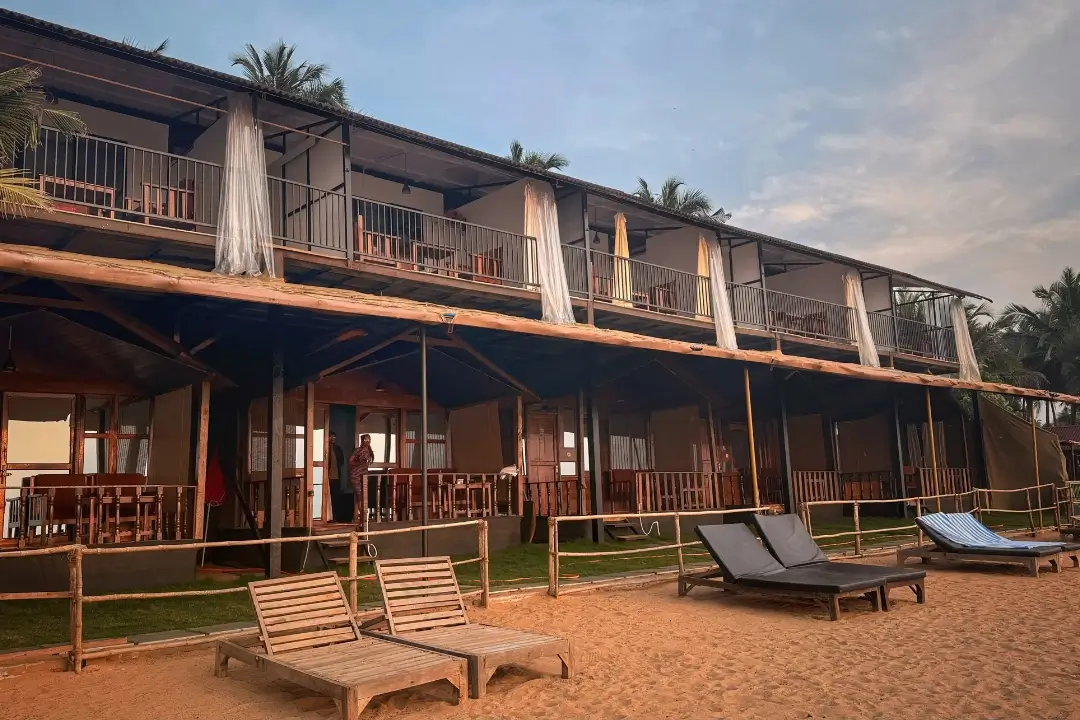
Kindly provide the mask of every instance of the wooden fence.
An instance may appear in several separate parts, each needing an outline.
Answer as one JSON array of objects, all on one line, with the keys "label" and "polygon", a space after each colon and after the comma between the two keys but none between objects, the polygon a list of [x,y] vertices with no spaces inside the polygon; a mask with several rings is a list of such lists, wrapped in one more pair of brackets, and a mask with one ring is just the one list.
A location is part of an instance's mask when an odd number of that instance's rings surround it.
[{"label": "wooden fence", "polygon": [[480,568],[480,588],[464,595],[478,595],[480,605],[486,607],[490,598],[488,523],[485,519],[473,520],[393,529],[320,535],[232,541],[199,542],[137,546],[95,547],[72,545],[2,552],[0,559],[67,553],[69,585],[68,591],[42,592],[0,593],[0,601],[19,600],[69,599],[69,668],[80,674],[85,661],[147,651],[200,645],[213,640],[253,634],[254,629],[239,630],[234,632],[139,645],[127,644],[84,650],[83,625],[83,609],[86,604],[127,600],[148,600],[187,597],[201,597],[248,592],[247,586],[199,590],[118,593],[86,595],[83,588],[83,561],[87,555],[113,555],[150,552],[163,552],[348,539],[348,574],[338,580],[345,585],[350,609],[356,614],[358,602],[358,581],[366,578],[358,574],[358,563],[374,562],[375,558],[359,556],[359,545],[371,538],[404,533],[429,532],[473,526],[477,528],[478,557],[454,561],[453,566],[478,563]]}]

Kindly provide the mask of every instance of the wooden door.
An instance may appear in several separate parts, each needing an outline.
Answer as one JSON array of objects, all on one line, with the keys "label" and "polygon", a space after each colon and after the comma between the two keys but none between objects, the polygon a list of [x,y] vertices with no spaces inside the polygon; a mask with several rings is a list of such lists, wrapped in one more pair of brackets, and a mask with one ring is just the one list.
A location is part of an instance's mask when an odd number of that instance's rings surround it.
[{"label": "wooden door", "polygon": [[553,413],[541,413],[529,412],[527,416],[526,439],[526,454],[527,482],[531,496],[537,504],[537,513],[543,515],[549,514],[548,510],[555,511],[558,497],[559,465],[557,449],[557,415]]}]

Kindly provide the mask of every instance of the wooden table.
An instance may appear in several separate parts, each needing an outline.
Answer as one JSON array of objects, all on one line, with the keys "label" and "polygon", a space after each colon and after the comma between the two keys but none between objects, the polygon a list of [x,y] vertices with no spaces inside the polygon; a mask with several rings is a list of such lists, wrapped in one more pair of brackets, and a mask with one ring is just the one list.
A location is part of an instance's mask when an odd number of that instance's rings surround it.
[{"label": "wooden table", "polygon": [[[115,218],[113,207],[115,207],[115,188],[57,176],[41,175],[39,179],[39,188],[41,192],[61,201],[66,201],[98,209],[106,217]],[[83,191],[85,197],[81,200],[50,192],[46,189],[47,185],[63,188],[70,188]],[[100,205],[87,201],[85,196],[91,192],[103,195],[104,202]]]}]

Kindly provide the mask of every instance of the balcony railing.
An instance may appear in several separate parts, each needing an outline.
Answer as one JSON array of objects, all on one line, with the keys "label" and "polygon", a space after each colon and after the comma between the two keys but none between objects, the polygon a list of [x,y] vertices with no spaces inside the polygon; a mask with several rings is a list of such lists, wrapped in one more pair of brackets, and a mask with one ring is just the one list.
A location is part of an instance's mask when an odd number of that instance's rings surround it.
[{"label": "balcony railing", "polygon": [[790,334],[822,339],[845,342],[854,342],[855,338],[854,332],[855,312],[851,307],[766,289],[765,298],[769,321],[769,329]]},{"label": "balcony railing", "polygon": [[[594,299],[619,305],[660,313],[691,317],[711,317],[709,289],[709,279],[699,275],[594,250],[592,254],[592,290]],[[563,255],[569,287],[572,295],[583,296],[588,294],[586,261],[584,248],[563,245]]]},{"label": "balcony railing", "polygon": [[298,247],[302,249],[331,251],[337,254],[346,255],[348,248],[348,237],[345,222],[347,204],[345,194],[323,190],[304,184],[271,176],[267,176],[272,236],[287,247]]},{"label": "balcony railing", "polygon": [[878,347],[906,354],[954,362],[958,359],[957,355],[954,330],[950,327],[941,327],[881,312],[870,312],[868,315],[872,334]]},{"label": "balcony railing", "polygon": [[538,266],[536,240],[532,237],[455,220],[402,207],[354,197],[353,206],[359,257],[364,260],[404,269],[438,274],[477,281],[532,288],[538,285]]}]

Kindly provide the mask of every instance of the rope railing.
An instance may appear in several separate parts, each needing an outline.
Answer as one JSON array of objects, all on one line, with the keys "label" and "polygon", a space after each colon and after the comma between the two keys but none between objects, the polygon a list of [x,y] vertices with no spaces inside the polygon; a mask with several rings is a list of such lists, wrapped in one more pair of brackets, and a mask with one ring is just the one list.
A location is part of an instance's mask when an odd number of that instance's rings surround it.
[{"label": "rope railing", "polygon": [[139,652],[199,645],[212,640],[251,635],[252,629],[238,630],[219,634],[137,645],[128,644],[84,650],[83,608],[87,604],[132,600],[152,600],[216,596],[249,592],[246,586],[213,589],[116,593],[89,595],[84,592],[84,557],[155,552],[185,551],[341,540],[348,539],[347,575],[338,578],[345,588],[349,607],[354,615],[358,612],[358,582],[372,579],[358,572],[359,562],[375,562],[375,557],[360,557],[359,547],[373,538],[408,533],[434,532],[473,526],[477,529],[477,557],[453,561],[453,566],[479,564],[479,589],[464,593],[465,597],[479,596],[479,605],[488,606],[490,595],[488,524],[484,519],[380,530],[357,531],[313,536],[301,536],[230,541],[192,542],[114,547],[88,547],[78,544],[0,553],[0,559],[46,555],[67,554],[69,571],[68,591],[0,593],[0,600],[69,599],[69,668],[80,674],[85,660],[100,659]]}]

